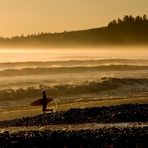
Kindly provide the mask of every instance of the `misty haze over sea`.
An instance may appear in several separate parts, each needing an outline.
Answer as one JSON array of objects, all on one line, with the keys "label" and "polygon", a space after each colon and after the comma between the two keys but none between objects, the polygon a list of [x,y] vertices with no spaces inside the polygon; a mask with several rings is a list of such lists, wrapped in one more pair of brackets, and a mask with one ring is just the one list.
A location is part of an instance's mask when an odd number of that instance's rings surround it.
[{"label": "misty haze over sea", "polygon": [[0,51],[1,58],[0,61],[0,107],[1,111],[9,107],[14,108],[22,106],[25,107],[31,107],[30,104],[34,99],[41,98],[41,91],[46,90],[48,95],[52,96],[56,99],[58,103],[63,103],[84,101],[91,100],[107,100],[119,98],[123,99],[127,98],[140,97],[148,97],[148,58],[146,48],[142,47],[141,48],[133,47],[107,47],[109,48],[83,49],[79,49],[75,50],[54,49],[47,50],[43,49],[33,50],[23,50],[5,49]]}]

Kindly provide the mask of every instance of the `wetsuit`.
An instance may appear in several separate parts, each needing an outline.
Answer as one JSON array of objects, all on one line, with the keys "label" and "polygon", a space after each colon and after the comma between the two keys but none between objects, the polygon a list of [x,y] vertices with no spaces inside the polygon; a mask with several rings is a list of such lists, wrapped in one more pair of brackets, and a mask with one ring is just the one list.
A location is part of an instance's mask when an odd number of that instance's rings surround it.
[{"label": "wetsuit", "polygon": [[46,92],[44,90],[43,93],[42,105],[43,105],[42,111],[45,113],[46,112],[47,104]]}]

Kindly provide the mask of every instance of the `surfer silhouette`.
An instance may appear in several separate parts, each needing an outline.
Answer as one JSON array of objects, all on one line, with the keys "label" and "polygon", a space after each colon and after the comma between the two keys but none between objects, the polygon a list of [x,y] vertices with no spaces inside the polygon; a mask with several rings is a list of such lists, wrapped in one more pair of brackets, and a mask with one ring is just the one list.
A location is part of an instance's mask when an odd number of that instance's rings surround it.
[{"label": "surfer silhouette", "polygon": [[42,109],[43,113],[46,113],[46,111],[50,111],[53,112],[53,109],[45,109],[47,108],[47,104],[53,101],[54,101],[52,97],[48,97],[47,99],[46,92],[44,91],[42,92],[43,96],[43,97],[32,102],[31,105],[34,106],[42,106]]},{"label": "surfer silhouette", "polygon": [[47,104],[47,100],[46,93],[45,91],[41,92],[43,93],[42,104],[43,107],[42,108],[43,113],[46,113]]}]

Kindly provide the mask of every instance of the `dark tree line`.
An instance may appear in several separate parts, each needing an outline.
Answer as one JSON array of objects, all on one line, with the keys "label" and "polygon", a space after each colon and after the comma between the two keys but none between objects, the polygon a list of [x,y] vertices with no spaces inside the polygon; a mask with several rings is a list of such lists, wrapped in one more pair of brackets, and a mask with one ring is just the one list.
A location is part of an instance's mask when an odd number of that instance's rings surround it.
[{"label": "dark tree line", "polygon": [[125,15],[123,19],[114,20],[108,24],[108,29],[110,32],[114,41],[120,41],[120,40],[124,42],[134,43],[139,42],[144,43],[148,43],[148,20],[146,15],[141,16],[143,17],[138,16],[134,18],[133,16],[129,15]]},{"label": "dark tree line", "polygon": [[118,18],[118,20],[114,20],[109,23],[108,26],[111,27],[119,25],[118,26],[126,25],[127,27],[131,27],[133,25],[140,25],[142,28],[143,24],[144,26],[147,25],[148,21],[147,16],[145,15],[142,16],[144,17],[138,16],[134,18],[133,16],[129,15],[130,16],[126,15],[125,15],[123,19]]},{"label": "dark tree line", "polygon": [[42,32],[37,34],[33,34],[25,36],[22,33],[22,36],[18,36],[10,38],[5,38],[1,37],[0,40],[0,46],[11,46],[9,47],[16,46],[27,46],[38,47],[43,46],[52,47],[83,46],[94,46],[101,45],[120,44],[124,45],[131,44],[148,44],[148,20],[146,15],[133,17],[134,16],[129,15],[125,15],[122,20],[119,18],[116,20],[111,21],[106,27],[90,29],[87,30],[75,31],[59,33],[44,33]]}]

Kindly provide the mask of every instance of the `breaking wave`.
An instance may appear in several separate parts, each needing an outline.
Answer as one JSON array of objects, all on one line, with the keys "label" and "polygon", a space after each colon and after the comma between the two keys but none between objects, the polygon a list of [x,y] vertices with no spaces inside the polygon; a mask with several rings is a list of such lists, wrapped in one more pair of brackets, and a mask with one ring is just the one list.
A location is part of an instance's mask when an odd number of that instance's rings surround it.
[{"label": "breaking wave", "polygon": [[37,98],[41,97],[41,92],[42,90],[46,90],[48,94],[54,97],[59,97],[75,96],[83,94],[87,95],[88,94],[95,94],[103,92],[108,93],[108,91],[114,91],[114,90],[119,93],[126,90],[129,93],[135,94],[139,92],[147,92],[148,90],[148,79],[143,78],[139,79],[135,78],[115,78],[105,77],[100,80],[96,81],[86,81],[76,84],[64,84],[52,86],[48,86],[40,85],[37,87],[30,87],[23,89],[24,88],[16,89],[10,89],[0,90],[0,101],[13,100],[17,100],[33,98]]},{"label": "breaking wave", "polygon": [[38,62],[14,62],[0,63],[0,69],[9,69],[13,67],[14,68],[26,68],[30,67],[28,68],[43,67],[70,67],[75,66],[73,67],[80,66],[92,66],[109,65],[118,65],[116,64],[121,65],[148,65],[148,60],[146,59],[100,59],[98,60],[75,60],[59,61],[54,61]]},{"label": "breaking wave", "polygon": [[46,90],[47,94],[59,99],[66,100],[73,98],[80,99],[84,98],[88,96],[94,99],[96,95],[98,98],[105,97],[107,98],[113,95],[118,97],[132,95],[148,95],[148,81],[147,77],[148,67],[148,60],[126,59],[101,59],[99,60],[80,60],[58,61],[36,62],[18,62],[0,63],[0,76],[1,80],[0,91],[0,107],[14,106],[23,104],[24,105],[28,105],[35,99],[41,98],[42,94],[41,95],[42,90]]},{"label": "breaking wave", "polygon": [[1,70],[0,72],[0,76],[20,76],[35,75],[39,75],[52,74],[56,74],[73,73],[85,73],[89,72],[89,73],[93,72],[102,71],[131,71],[144,70],[148,70],[148,66],[144,66],[130,65],[104,65],[102,66],[85,66],[69,67],[59,67],[43,68],[44,67],[30,68],[14,69],[9,69]]}]

